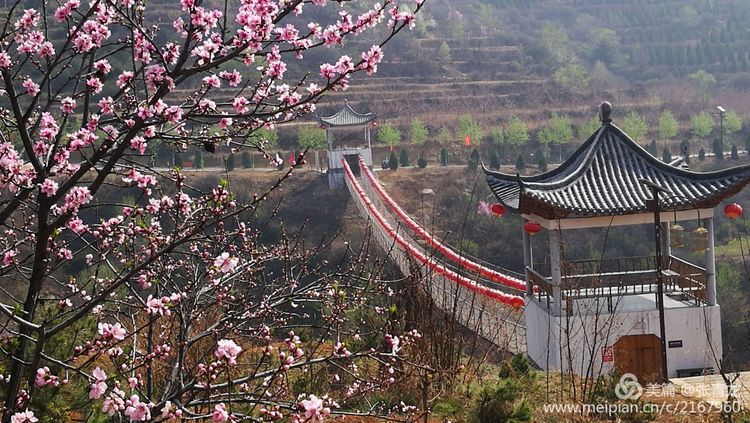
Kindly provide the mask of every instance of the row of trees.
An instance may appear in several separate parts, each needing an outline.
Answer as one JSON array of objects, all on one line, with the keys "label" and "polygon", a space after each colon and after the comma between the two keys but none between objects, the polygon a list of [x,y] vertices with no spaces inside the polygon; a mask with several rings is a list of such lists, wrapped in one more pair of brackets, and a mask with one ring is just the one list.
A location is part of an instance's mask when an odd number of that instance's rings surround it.
[{"label": "row of trees", "polygon": [[[469,115],[463,115],[458,118],[454,129],[443,126],[432,132],[422,120],[416,118],[411,121],[406,139],[412,144],[421,145],[432,139],[442,145],[457,143],[469,146],[488,141],[492,144],[504,144],[512,146],[520,146],[526,144],[532,137],[525,122],[514,116],[509,117],[504,125],[486,130]],[[536,132],[534,138],[546,155],[549,145],[562,145],[573,141],[574,131],[580,140],[585,140],[601,125],[597,117],[574,125],[569,117],[553,113],[547,123]],[[636,111],[631,110],[617,124],[636,141],[644,141],[651,129],[648,120]],[[710,113],[703,111],[691,116],[689,120],[689,134],[702,139],[709,137],[715,130],[717,126],[716,118]],[[656,122],[656,135],[659,140],[674,140],[680,132],[680,123],[671,111],[666,110],[661,113]],[[404,138],[401,129],[388,123],[380,125],[377,135],[377,141],[392,147],[400,144]],[[743,126],[742,118],[735,111],[728,111],[725,115],[723,123],[724,135],[729,136],[742,130]]]}]

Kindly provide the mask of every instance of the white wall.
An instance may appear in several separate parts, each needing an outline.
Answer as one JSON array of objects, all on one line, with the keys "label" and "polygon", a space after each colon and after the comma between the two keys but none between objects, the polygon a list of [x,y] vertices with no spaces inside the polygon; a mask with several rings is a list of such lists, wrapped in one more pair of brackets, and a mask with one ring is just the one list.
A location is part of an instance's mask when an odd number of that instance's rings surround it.
[{"label": "white wall", "polygon": [[366,147],[356,147],[350,148],[336,149],[328,152],[328,169],[338,169],[342,168],[341,160],[346,155],[354,155],[358,154],[362,156],[366,164],[371,167],[372,165],[372,154],[370,149]]},{"label": "white wall", "polygon": [[[653,334],[659,337],[659,318],[657,309],[609,314],[605,312],[586,314],[587,310],[575,311],[573,316],[554,317],[549,315],[544,307],[536,300],[527,300],[528,304],[525,310],[528,356],[544,370],[567,370],[571,368],[575,374],[593,377],[613,371],[614,362],[602,363],[601,349],[605,346],[613,346],[621,336],[630,335]],[[720,306],[687,306],[665,309],[666,337],[668,341],[682,340],[682,348],[667,348],[668,377],[677,377],[677,369],[712,367],[718,372],[718,360],[722,355],[720,316]],[[590,368],[592,356],[594,361]],[[562,364],[558,358],[562,356]]]}]

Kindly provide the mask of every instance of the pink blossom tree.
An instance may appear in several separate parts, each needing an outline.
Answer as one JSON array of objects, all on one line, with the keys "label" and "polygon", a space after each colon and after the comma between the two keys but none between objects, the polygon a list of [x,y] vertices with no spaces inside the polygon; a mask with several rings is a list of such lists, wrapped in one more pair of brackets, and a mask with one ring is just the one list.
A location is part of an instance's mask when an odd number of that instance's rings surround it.
[{"label": "pink blossom tree", "polygon": [[[299,249],[292,238],[270,246],[258,242],[259,231],[242,220],[269,195],[268,191],[243,204],[226,181],[203,193],[179,169],[165,170],[148,165],[153,144],[166,143],[178,151],[252,148],[265,153],[263,140],[251,135],[314,111],[316,102],[329,90],[346,90],[354,73],[374,74],[383,56],[381,47],[402,29],[412,27],[423,0],[382,0],[367,11],[357,1],[301,0],[180,1],[163,3],[169,12],[152,11],[158,4],[141,0],[45,1],[30,3],[18,0],[11,5],[1,34],[0,151],[0,265],[2,330],[4,421],[33,422],[46,390],[85,386],[85,408],[94,413],[138,421],[191,419],[319,421],[337,411],[341,401],[393,383],[400,364],[399,353],[415,335],[382,333],[368,344],[357,330],[343,330],[349,312],[381,288],[363,264],[364,252],[332,271],[313,259],[314,252]],[[299,392],[291,388],[294,379],[317,372],[343,387],[335,392]],[[376,41],[354,54],[347,40],[368,31]],[[300,339],[298,327],[307,328],[307,339]],[[121,201],[124,193],[135,198],[132,202]]]}]

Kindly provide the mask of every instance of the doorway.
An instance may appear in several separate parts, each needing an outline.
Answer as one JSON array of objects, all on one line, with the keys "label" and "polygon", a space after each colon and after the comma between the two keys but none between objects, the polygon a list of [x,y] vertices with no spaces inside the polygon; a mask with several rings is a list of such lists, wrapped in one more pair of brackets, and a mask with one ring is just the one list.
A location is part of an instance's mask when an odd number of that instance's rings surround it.
[{"label": "doorway", "polygon": [[359,177],[360,173],[359,154],[347,154],[343,156],[346,160],[354,176]]},{"label": "doorway", "polygon": [[614,345],[614,350],[615,368],[619,374],[631,373],[637,376],[638,380],[642,385],[646,383],[657,383],[661,382],[661,343],[660,338],[652,334],[646,335],[630,335],[620,337]]}]

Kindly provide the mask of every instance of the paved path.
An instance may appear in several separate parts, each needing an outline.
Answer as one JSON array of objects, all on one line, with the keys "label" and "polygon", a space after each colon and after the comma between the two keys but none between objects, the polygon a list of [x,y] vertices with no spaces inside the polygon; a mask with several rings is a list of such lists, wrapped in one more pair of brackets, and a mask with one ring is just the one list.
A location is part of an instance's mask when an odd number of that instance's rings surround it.
[{"label": "paved path", "polygon": [[[679,391],[684,397],[690,397],[703,400],[712,404],[720,404],[726,400],[727,396],[726,392],[726,387],[721,375],[706,375],[702,376],[669,379],[675,386],[675,391]],[[740,377],[733,383],[735,395],[740,402],[744,404],[746,408],[750,406],[750,371],[746,372],[740,372]]]}]

